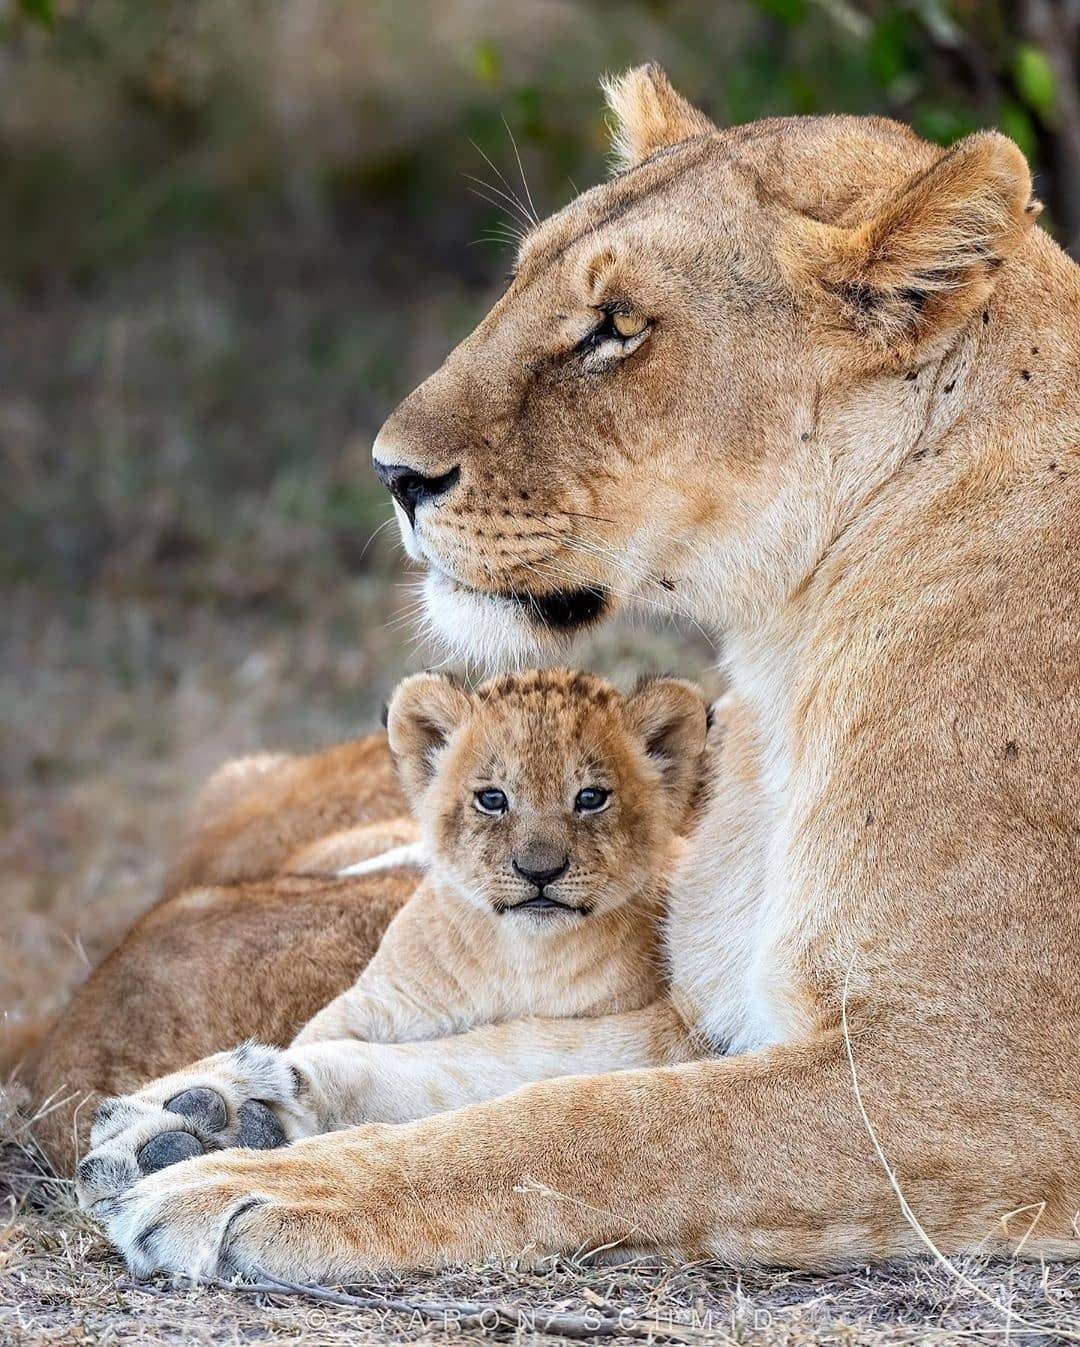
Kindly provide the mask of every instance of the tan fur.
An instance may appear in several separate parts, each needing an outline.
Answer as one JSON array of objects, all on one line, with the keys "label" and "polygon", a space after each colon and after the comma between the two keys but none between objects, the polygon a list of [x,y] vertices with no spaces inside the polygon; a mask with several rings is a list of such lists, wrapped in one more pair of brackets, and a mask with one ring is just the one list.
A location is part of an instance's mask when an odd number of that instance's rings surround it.
[{"label": "tan fur", "polygon": [[[880,1155],[928,1237],[947,1253],[1016,1248],[1026,1213],[1025,1255],[1077,1254],[1080,1113],[1074,1081],[1080,1010],[1076,762],[1080,759],[1080,271],[1037,228],[1023,159],[998,137],[976,137],[944,152],[884,119],[789,119],[691,135],[680,107],[663,133],[666,97],[653,71],[637,71],[621,88],[622,142],[654,153],[538,226],[525,242],[514,282],[471,336],[391,418],[377,440],[376,458],[434,478],[458,468],[451,487],[400,519],[408,549],[429,566],[429,617],[440,632],[476,657],[520,661],[627,602],[643,601],[723,630],[732,689],[722,771],[673,888],[667,955],[677,1000],[730,1056],[675,1067],[542,1082],[503,1099],[410,1123],[315,1137],[269,1156],[223,1151],[116,1188],[100,1212],[113,1239],[137,1268],[265,1270],[295,1280],[360,1275],[366,1267],[629,1244],[736,1261],[819,1267],[901,1254],[921,1247]],[[630,346],[604,326],[616,310],[648,320]]]},{"label": "tan fur", "polygon": [[[416,835],[399,789],[383,735],[375,735],[308,756],[268,755],[228,763],[209,781],[200,796],[180,855],[170,870],[163,899],[135,924],[116,951],[95,970],[39,1045],[28,1045],[23,1073],[40,1116],[34,1134],[60,1173],[70,1173],[86,1147],[97,1096],[124,1093],[197,1057],[249,1037],[284,1046],[316,1011],[351,984],[377,947],[388,922],[415,887],[418,875],[409,869],[351,881],[332,877],[341,864],[384,850]],[[347,823],[356,824],[356,831],[324,832]],[[312,878],[282,878],[290,872]]]},{"label": "tan fur", "polygon": [[[364,861],[375,859],[390,850],[411,845],[418,841],[419,833],[414,821],[407,816],[377,823],[362,824],[339,830],[302,845],[288,855],[283,863],[283,871],[296,874],[333,874]],[[316,779],[310,785],[316,793],[319,788]]]},{"label": "tan fur", "polygon": [[196,803],[189,832],[164,882],[166,896],[197,883],[223,884],[258,879],[286,871],[319,867],[318,852],[304,854],[308,845],[326,846],[330,836],[361,825],[384,824],[405,814],[405,806],[382,736],[374,735],[351,741],[312,755],[266,755],[229,762],[209,780]]}]

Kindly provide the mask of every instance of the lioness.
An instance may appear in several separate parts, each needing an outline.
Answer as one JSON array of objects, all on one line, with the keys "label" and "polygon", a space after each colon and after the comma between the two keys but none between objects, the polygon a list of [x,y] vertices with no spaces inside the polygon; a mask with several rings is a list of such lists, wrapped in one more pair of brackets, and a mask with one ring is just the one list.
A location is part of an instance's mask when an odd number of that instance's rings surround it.
[{"label": "lioness", "polygon": [[[391,923],[377,953],[354,985],[309,1021],[287,1052],[251,1043],[206,1059],[100,1108],[91,1140],[96,1149],[78,1170],[82,1199],[92,1205],[99,1181],[109,1194],[121,1169],[136,1176],[229,1144],[262,1148],[365,1121],[400,1122],[503,1093],[521,1080],[561,1073],[568,1064],[561,1043],[580,1031],[559,1019],[604,1017],[602,1064],[612,1070],[692,1059],[696,1047],[663,994],[659,921],[681,833],[700,790],[708,716],[700,691],[676,679],[651,680],[626,699],[605,679],[556,670],[504,676],[469,693],[444,675],[420,674],[402,683],[388,709],[389,744],[422,830],[427,877]],[[514,1075],[506,1054],[484,1054],[473,1041],[463,1058],[461,1037],[442,1043],[438,1062],[428,1048],[388,1056],[380,1045],[439,1039],[526,1016],[536,1017],[531,1038],[542,1041],[542,1052],[524,1050]]]},{"label": "lioness", "polygon": [[942,152],[891,121],[840,117],[783,119],[720,131],[648,67],[611,85],[623,170],[530,232],[505,295],[441,368],[392,415],[374,445],[377,468],[395,494],[407,547],[430,567],[429,615],[449,640],[475,655],[520,660],[641,597],[724,631],[732,699],[719,780],[674,882],[669,933],[670,979],[699,1028],[731,1055],[674,1067],[545,1081],[501,1099],[395,1127],[363,1126],[269,1152],[221,1151],[116,1187],[95,1210],[136,1268],[264,1270],[292,1280],[359,1275],[365,1268],[624,1244],[740,1261],[825,1267],[904,1253],[931,1239],[944,1251],[1022,1247],[1026,1255],[1078,1253],[1080,1117],[1075,1081],[1080,1009],[1080,857],[1076,773],[1080,750],[1080,454],[1080,271],[1040,230],[1024,156],[999,134],[974,134]]}]

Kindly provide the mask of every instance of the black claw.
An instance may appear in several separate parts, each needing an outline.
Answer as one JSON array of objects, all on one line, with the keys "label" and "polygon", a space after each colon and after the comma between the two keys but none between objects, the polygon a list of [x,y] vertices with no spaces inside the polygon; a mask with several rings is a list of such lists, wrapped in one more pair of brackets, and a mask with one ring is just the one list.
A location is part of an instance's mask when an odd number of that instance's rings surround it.
[{"label": "black claw", "polygon": [[165,1221],[159,1221],[150,1224],[139,1233],[135,1239],[134,1244],[135,1251],[144,1258],[150,1256],[152,1252],[151,1247],[158,1235],[165,1225]]},{"label": "black claw", "polygon": [[238,1111],[239,1123],[237,1146],[260,1149],[272,1149],[284,1145],[286,1138],[282,1126],[270,1108],[260,1101],[248,1100],[241,1105]]},{"label": "black claw", "polygon": [[181,1131],[166,1131],[152,1138],[138,1151],[137,1160],[140,1170],[144,1175],[153,1173],[204,1153],[204,1148],[198,1138],[189,1133]]},{"label": "black claw", "polygon": [[227,1119],[226,1107],[223,1098],[215,1091],[205,1087],[193,1087],[178,1094],[166,1102],[165,1106],[167,1110],[193,1119],[202,1127],[211,1132],[218,1132],[224,1129]]},{"label": "black claw", "polygon": [[240,1218],[252,1210],[264,1205],[264,1199],[251,1197],[241,1201],[229,1216],[220,1237],[216,1270],[219,1277],[225,1280],[233,1280],[243,1275],[246,1267],[233,1255],[232,1244],[234,1228]]}]

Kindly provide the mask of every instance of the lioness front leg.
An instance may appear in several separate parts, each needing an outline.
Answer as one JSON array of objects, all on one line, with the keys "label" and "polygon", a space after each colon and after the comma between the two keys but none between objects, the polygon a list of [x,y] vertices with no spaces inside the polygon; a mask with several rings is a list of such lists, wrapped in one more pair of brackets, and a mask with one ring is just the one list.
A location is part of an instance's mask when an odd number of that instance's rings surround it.
[{"label": "lioness front leg", "polygon": [[699,1053],[675,1011],[665,1000],[641,1010],[592,1019],[568,1020],[531,1019],[489,1026],[447,1039],[401,1044],[371,1044],[355,1041],[305,1042],[286,1050],[251,1043],[207,1059],[124,1097],[104,1102],[91,1133],[92,1151],[78,1168],[79,1195],[85,1206],[124,1191],[143,1176],[207,1152],[233,1147],[266,1148],[362,1122],[404,1122],[503,1095],[528,1082],[587,1071],[628,1069],[691,1059]]},{"label": "lioness front leg", "polygon": [[[826,1268],[911,1252],[921,1245],[875,1152],[855,1099],[844,1045],[838,1034],[819,1041],[671,1068],[559,1079],[527,1087],[508,1097],[401,1126],[372,1125],[303,1140],[279,1152],[217,1152],[145,1177],[127,1191],[100,1201],[94,1210],[137,1274],[160,1269],[199,1276],[268,1274],[293,1281],[348,1280],[382,1267],[400,1268],[497,1256],[540,1255],[623,1243],[688,1257]],[[885,1152],[921,1225],[944,1253],[1008,1249],[1021,1240],[1027,1255],[1077,1252],[1070,1224],[1080,1193],[1062,1189],[1053,1158],[1070,1144],[1070,1119],[1042,1120],[1027,1149],[994,1147],[995,1110],[1003,1104],[989,1078],[960,1100],[944,1086],[960,1078],[960,1063],[918,1054],[918,1040],[855,1034],[863,1093]],[[1028,1212],[1018,1226],[1009,1213]]]}]

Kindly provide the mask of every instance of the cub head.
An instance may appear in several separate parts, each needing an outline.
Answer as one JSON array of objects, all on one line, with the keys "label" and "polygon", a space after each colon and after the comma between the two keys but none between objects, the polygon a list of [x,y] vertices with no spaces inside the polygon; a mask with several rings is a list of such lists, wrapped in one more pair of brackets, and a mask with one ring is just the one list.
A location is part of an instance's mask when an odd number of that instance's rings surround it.
[{"label": "cub head", "polygon": [[979,315],[1037,217],[1028,167],[1016,146],[996,133],[976,133],[943,152],[890,120],[852,117],[787,118],[721,131],[676,93],[658,67],[642,67],[608,85],[620,171],[532,229],[521,246],[508,288],[478,327],[388,419],[374,445],[375,468],[394,498],[407,550],[427,565],[426,602],[430,626],[453,648],[501,667],[559,652],[566,635],[598,622],[626,602],[730,629],[755,622],[799,587],[855,507],[910,447],[926,422],[927,366],[944,356],[965,324],[978,331]]},{"label": "cub head", "polygon": [[405,791],[421,826],[434,868],[466,897],[498,913],[573,920],[615,908],[655,889],[655,883],[670,858],[673,838],[687,826],[704,771],[707,713],[701,692],[691,684],[670,678],[646,681],[629,697],[594,675],[555,670],[507,675],[484,684],[471,694],[449,677],[427,673],[406,679],[396,690],[386,717],[390,744]]}]

